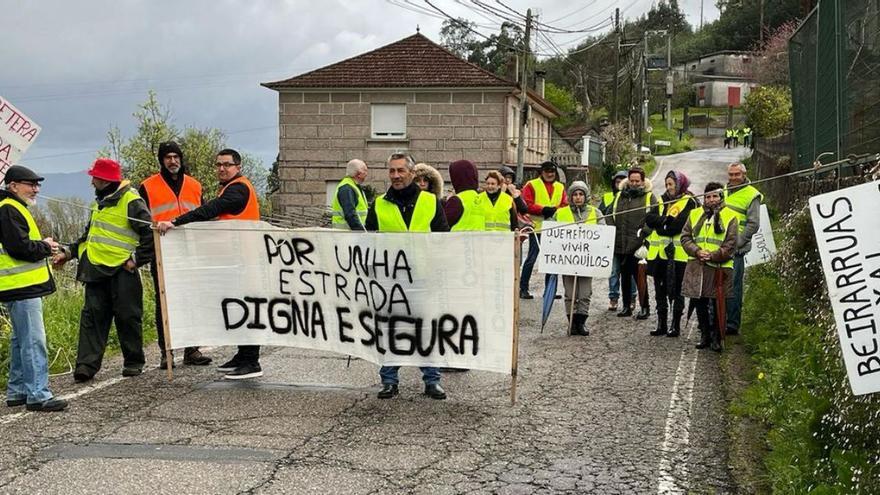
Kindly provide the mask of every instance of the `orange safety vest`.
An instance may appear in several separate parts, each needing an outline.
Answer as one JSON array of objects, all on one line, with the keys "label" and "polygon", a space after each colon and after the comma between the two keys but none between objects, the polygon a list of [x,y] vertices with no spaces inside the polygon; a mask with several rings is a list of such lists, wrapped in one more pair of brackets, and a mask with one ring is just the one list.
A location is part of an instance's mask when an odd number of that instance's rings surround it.
[{"label": "orange safety vest", "polygon": [[229,186],[235,183],[243,183],[248,188],[249,192],[248,202],[243,211],[235,215],[226,213],[219,215],[218,220],[260,220],[260,211],[257,196],[254,188],[250,181],[243,175],[227,183],[218,193],[219,198]]},{"label": "orange safety vest", "polygon": [[142,184],[147,194],[150,204],[151,215],[154,222],[170,221],[185,213],[194,209],[201,205],[202,188],[200,183],[190,176],[184,175],[183,182],[179,193],[177,197],[161,175],[156,174],[144,180]]}]

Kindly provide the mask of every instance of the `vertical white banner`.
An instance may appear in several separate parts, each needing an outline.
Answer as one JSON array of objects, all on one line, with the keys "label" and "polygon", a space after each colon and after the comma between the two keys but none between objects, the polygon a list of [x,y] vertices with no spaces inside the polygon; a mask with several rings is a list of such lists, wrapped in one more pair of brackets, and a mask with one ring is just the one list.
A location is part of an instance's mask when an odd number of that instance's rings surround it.
[{"label": "vertical white banner", "polygon": [[752,236],[752,248],[744,258],[745,267],[753,266],[765,263],[771,260],[777,251],[775,241],[773,236],[772,227],[767,206],[762,204],[760,207],[760,225],[759,230]]},{"label": "vertical white banner", "polygon": [[851,387],[856,396],[880,391],[880,217],[877,206],[880,202],[880,180],[810,198],[809,205],[817,242],[838,332],[842,353]]}]

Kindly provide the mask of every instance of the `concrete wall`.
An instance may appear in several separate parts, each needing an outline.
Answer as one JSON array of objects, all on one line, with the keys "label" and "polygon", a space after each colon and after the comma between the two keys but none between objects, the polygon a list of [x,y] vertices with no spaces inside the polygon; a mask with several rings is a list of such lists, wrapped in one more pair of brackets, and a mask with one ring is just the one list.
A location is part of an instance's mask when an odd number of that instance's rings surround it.
[{"label": "concrete wall", "polygon": [[[738,106],[742,106],[745,100],[745,98],[756,85],[754,83],[742,82],[714,81],[707,82],[697,83],[693,85],[695,94],[697,95],[697,105],[704,107],[725,107],[729,105],[728,96],[728,87],[740,87],[740,102]],[[704,86],[704,98],[700,100],[700,88]]]},{"label": "concrete wall", "polygon": [[[387,189],[387,175],[384,169],[385,159],[394,152],[409,152],[417,162],[422,161],[438,168],[448,181],[448,163],[460,159],[470,159],[483,170],[493,169],[507,161],[509,153],[509,90],[449,90],[445,91],[308,91],[279,93],[280,151],[279,173],[282,182],[281,191],[274,197],[275,207],[285,214],[313,213],[316,208],[326,208],[328,188],[345,176],[345,164],[354,157],[366,161],[371,170],[367,183],[380,191]],[[371,103],[405,103],[407,119],[406,138],[371,139]]]}]

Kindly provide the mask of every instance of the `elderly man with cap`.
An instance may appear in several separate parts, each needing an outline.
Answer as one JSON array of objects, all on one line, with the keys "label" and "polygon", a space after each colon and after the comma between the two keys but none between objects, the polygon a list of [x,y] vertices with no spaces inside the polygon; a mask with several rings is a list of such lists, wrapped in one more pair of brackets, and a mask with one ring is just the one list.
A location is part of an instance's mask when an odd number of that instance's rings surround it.
[{"label": "elderly man with cap", "polygon": [[[160,143],[158,151],[159,172],[145,179],[137,190],[149,209],[154,222],[167,221],[198,207],[203,203],[202,186],[198,181],[188,174],[183,152],[175,141]],[[161,359],[160,368],[167,367],[164,328],[162,313],[160,291],[154,290],[155,318]],[[185,348],[183,363],[187,365],[205,366],[211,363],[212,359],[202,354],[197,347]],[[151,263],[151,273],[154,287],[159,287],[156,263]]]},{"label": "elderly man with cap", "polygon": [[0,299],[9,313],[12,327],[12,335],[10,349],[10,365],[7,384],[6,401],[8,407],[26,405],[27,410],[48,412],[64,410],[68,404],[63,400],[55,399],[48,387],[48,368],[46,340],[42,311],[42,298],[56,291],[56,287],[46,260],[59,246],[51,237],[43,238],[28,208],[35,204],[40,185],[44,179],[25,167],[16,165],[9,168],[4,178],[5,190],[0,190]]},{"label": "elderly man with cap", "polygon": [[[541,172],[539,177],[528,182],[522,189],[522,195],[528,209],[535,231],[540,231],[543,220],[552,218],[558,209],[568,205],[564,184],[558,182],[557,165],[551,161],[541,163]],[[539,252],[540,234],[531,233],[529,237],[529,247],[527,256],[523,264],[520,282],[520,299],[534,299],[528,290],[531,274]]]},{"label": "elderly man with cap", "polygon": [[74,378],[77,383],[91,380],[101,367],[111,324],[115,322],[118,337],[123,356],[123,376],[129,377],[141,374],[145,363],[142,334],[143,290],[138,268],[153,261],[154,249],[150,210],[128,181],[123,179],[120,165],[111,159],[99,158],[88,172],[96,194],[96,202],[92,205],[90,219],[84,234],[73,244],[62,247],[63,251],[52,259],[57,264],[62,264],[74,257],[78,258],[77,279],[85,284],[85,298],[80,320],[78,349]]},{"label": "elderly man with cap", "polygon": [[332,228],[337,229],[359,231],[364,231],[364,224],[368,209],[368,203],[365,195],[362,186],[368,175],[368,167],[364,161],[357,159],[353,159],[347,163],[347,175],[338,184],[334,194],[332,205]]}]

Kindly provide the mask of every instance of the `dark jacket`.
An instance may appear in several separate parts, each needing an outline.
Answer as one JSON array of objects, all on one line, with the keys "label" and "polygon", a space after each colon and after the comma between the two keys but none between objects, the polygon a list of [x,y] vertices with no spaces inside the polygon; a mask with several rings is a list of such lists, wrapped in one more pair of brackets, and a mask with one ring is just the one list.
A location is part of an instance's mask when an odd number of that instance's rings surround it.
[{"label": "dark jacket", "polygon": [[[29,231],[26,219],[18,210],[11,206],[5,205],[0,208],[0,243],[9,256],[17,260],[28,262],[36,262],[45,259],[51,255],[51,250],[48,244],[41,241],[34,241],[29,238]],[[53,293],[56,289],[55,282],[51,274],[49,280],[43,283],[17,289],[0,292],[0,301],[7,302],[42,297]],[[9,197],[27,207],[27,203],[8,191],[0,189],[0,201]]]},{"label": "dark jacket", "polygon": [[[688,260],[682,285],[682,295],[693,298],[716,298],[715,277],[717,268],[705,264],[694,258]],[[721,246],[717,249],[711,252],[711,261],[715,263],[724,263],[733,257],[736,246],[738,229],[738,222],[734,219],[726,226],[718,225],[717,228],[725,229],[725,236]],[[694,257],[699,249],[693,238],[693,232],[701,227],[705,221],[715,221],[714,217],[709,220],[705,211],[696,225],[691,225],[690,221],[686,222],[681,237],[682,246],[690,257]],[[723,291],[725,296],[732,293],[732,268],[721,269],[725,275]]]},{"label": "dark jacket", "polygon": [[[236,215],[245,210],[249,200],[250,192],[247,186],[241,183],[235,183],[226,188],[220,196],[204,203],[199,207],[184,214],[171,221],[176,226],[181,226],[189,223],[196,222],[209,221],[215,219],[222,214],[227,214]],[[241,173],[226,182],[221,182],[220,186],[221,190],[227,184],[241,176]]]},{"label": "dark jacket", "polygon": [[[614,253],[620,255],[632,255],[642,245],[652,230],[645,224],[649,212],[657,213],[658,205],[656,197],[652,193],[652,183],[647,177],[644,181],[644,187],[637,189],[630,188],[628,179],[624,179],[620,184],[620,197],[615,211],[619,213],[606,217],[606,222],[616,227],[616,231]],[[651,194],[649,211],[646,212],[646,194]]]},{"label": "dark jacket", "polygon": [[354,231],[363,231],[364,227],[361,222],[356,210],[360,195],[362,190],[360,185],[356,185],[358,190],[347,184],[340,187],[337,192],[337,199],[342,210],[344,217],[349,228]]},{"label": "dark jacket", "polygon": [[[133,220],[129,220],[131,227],[139,235],[139,243],[134,252],[133,256],[137,267],[143,266],[151,262],[155,256],[153,238],[153,232],[151,227],[152,219],[150,212],[145,202],[140,199],[129,203],[127,210],[127,216]],[[96,265],[90,262],[85,251],[79,260],[77,271],[77,280],[84,282],[96,282],[111,277],[124,267],[123,265],[116,267],[109,267],[101,265]],[[124,193],[131,188],[129,181],[123,181],[116,189],[105,196],[96,198],[97,205],[99,210],[117,205]],[[76,256],[80,244],[86,242],[90,226],[90,222],[86,227],[81,237],[75,242],[65,247],[65,252],[70,255]]]},{"label": "dark jacket", "polygon": [[[400,211],[406,225],[409,226],[415,207],[416,202],[421,191],[416,183],[411,183],[410,185],[398,191],[390,187],[385,195],[385,199],[397,205]],[[431,222],[431,232],[449,232],[449,227],[440,201],[437,197],[436,211],[435,215]],[[370,207],[368,213],[365,226],[367,231],[379,231],[378,222],[374,202]]]}]

